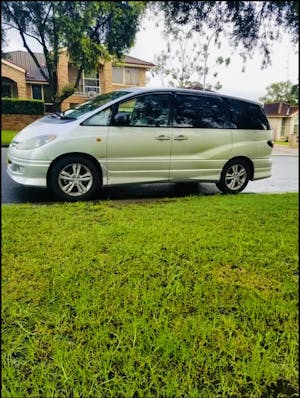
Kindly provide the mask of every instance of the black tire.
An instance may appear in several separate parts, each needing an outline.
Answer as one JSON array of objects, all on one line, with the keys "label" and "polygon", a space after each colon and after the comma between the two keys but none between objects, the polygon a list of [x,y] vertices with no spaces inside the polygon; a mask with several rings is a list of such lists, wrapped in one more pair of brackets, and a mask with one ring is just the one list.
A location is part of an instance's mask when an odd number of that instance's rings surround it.
[{"label": "black tire", "polygon": [[226,193],[232,194],[236,194],[244,190],[248,183],[250,178],[250,169],[248,164],[244,160],[240,159],[236,159],[227,163],[224,167],[222,171],[220,181],[216,185],[221,192]]},{"label": "black tire", "polygon": [[50,171],[48,181],[48,186],[50,190],[56,197],[65,201],[77,201],[90,199],[97,193],[101,186],[101,177],[99,172],[93,161],[82,156],[67,156],[60,159],[55,163]]}]

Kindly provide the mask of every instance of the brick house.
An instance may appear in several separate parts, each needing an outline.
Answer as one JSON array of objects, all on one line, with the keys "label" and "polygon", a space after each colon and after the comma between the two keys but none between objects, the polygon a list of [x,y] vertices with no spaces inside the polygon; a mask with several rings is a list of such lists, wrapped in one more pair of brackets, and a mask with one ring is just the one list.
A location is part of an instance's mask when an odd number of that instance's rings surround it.
[{"label": "brick house", "polygon": [[[112,64],[112,62],[101,62],[99,59],[98,68],[92,73],[87,73],[83,72],[78,91],[64,101],[62,105],[62,111],[75,105],[86,101],[93,96],[102,93],[106,93],[117,89],[135,86],[145,86],[146,80],[146,72],[156,65],[130,56],[126,56],[124,63],[120,66]],[[3,54],[5,58],[1,60],[1,89],[2,97],[18,98],[41,99],[45,101],[46,106],[46,110],[51,111],[51,102],[47,83],[37,67],[29,53],[24,51],[16,51]],[[77,69],[72,63],[66,51],[60,53],[58,68],[58,84],[60,90],[69,83],[75,82]],[[40,65],[45,68],[46,74],[45,58],[43,53],[35,53]]]},{"label": "brick house", "polygon": [[299,123],[299,111],[298,106],[293,106],[283,102],[275,102],[277,103],[264,104],[264,108],[274,133],[274,140],[281,141],[290,141],[293,137],[298,135]]}]

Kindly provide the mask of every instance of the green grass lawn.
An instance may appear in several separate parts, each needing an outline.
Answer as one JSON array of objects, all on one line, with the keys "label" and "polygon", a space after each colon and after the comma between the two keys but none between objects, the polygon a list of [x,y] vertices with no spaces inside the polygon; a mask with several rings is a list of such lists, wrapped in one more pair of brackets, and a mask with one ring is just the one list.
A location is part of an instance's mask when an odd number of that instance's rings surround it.
[{"label": "green grass lawn", "polygon": [[9,145],[11,141],[13,138],[17,133],[16,131],[8,130],[2,130],[1,133],[1,144],[4,145],[4,144]]},{"label": "green grass lawn", "polygon": [[289,142],[281,141],[275,141],[275,144],[285,146],[289,146]]},{"label": "green grass lawn", "polygon": [[298,193],[261,195],[250,194],[204,196],[125,205],[116,202],[39,205],[2,205],[2,397],[9,397],[201,397],[205,398],[228,397],[296,397],[298,389],[298,283]]}]

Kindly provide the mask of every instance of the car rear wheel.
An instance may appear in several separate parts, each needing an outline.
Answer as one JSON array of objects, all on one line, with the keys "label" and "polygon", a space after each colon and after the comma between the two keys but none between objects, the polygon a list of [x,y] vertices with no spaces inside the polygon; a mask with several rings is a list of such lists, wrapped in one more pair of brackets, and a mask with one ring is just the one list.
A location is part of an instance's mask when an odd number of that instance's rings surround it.
[{"label": "car rear wheel", "polygon": [[63,200],[70,201],[76,201],[89,199],[93,197],[100,187],[100,175],[92,160],[79,156],[69,156],[58,160],[54,165],[49,176],[49,185],[50,189],[55,195],[57,197]]},{"label": "car rear wheel", "polygon": [[240,192],[244,190],[248,183],[250,178],[250,170],[248,165],[244,160],[237,159],[227,163],[224,167],[221,174],[221,180],[216,184],[219,190],[225,193],[235,194]]}]

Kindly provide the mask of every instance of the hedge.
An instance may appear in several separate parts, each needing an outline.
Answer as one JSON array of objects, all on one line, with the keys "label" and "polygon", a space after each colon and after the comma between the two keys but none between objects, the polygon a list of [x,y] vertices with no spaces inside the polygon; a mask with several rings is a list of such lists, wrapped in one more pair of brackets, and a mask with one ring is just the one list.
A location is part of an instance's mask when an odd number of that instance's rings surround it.
[{"label": "hedge", "polygon": [[8,98],[2,98],[2,114],[15,114],[38,115],[42,115],[45,113],[44,102],[45,101],[39,100],[22,99]]}]

